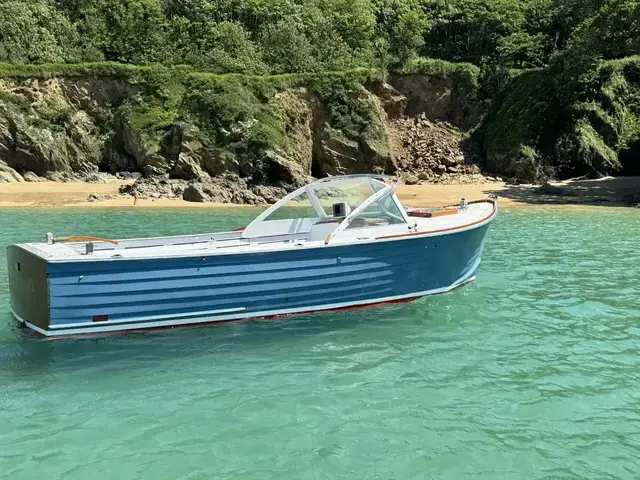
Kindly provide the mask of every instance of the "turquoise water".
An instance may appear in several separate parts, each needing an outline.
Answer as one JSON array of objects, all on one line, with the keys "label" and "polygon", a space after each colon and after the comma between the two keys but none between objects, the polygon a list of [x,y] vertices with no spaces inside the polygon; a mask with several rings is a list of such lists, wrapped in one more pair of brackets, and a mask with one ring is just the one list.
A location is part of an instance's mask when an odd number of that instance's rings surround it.
[{"label": "turquoise water", "polygon": [[41,239],[45,233],[126,236],[190,233],[226,229],[245,224],[255,213],[248,210],[191,211],[101,210],[82,211],[0,210],[0,412],[0,479],[178,479],[242,478],[465,479],[638,478],[640,467],[640,216],[639,210],[551,211],[536,209],[502,212],[491,228],[477,282],[454,292],[408,304],[377,309],[109,338],[51,342],[28,337],[9,316],[4,245]]}]

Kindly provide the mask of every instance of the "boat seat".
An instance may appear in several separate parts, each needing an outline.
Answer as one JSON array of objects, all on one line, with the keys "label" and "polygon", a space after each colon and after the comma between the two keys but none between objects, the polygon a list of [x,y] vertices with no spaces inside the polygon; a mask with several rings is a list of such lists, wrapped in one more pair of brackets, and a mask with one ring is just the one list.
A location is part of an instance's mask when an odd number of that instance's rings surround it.
[{"label": "boat seat", "polygon": [[315,223],[311,228],[307,235],[307,241],[311,242],[314,241],[324,241],[329,234],[338,226],[342,219],[338,218],[339,219],[329,219]]}]

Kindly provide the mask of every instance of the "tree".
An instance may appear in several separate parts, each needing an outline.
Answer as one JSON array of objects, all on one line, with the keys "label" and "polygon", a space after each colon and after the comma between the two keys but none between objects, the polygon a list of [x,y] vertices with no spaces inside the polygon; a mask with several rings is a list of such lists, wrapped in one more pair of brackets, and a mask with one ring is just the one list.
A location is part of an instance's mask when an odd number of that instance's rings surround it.
[{"label": "tree", "polygon": [[401,68],[418,55],[424,43],[424,36],[428,29],[429,23],[420,2],[414,1],[382,0],[376,6],[376,17],[377,21],[375,47],[376,55],[382,59],[381,65],[396,68]]},{"label": "tree", "polygon": [[577,46],[596,52],[606,58],[619,58],[640,53],[640,0],[608,0],[594,18],[587,21],[576,31],[572,39],[573,47]]},{"label": "tree", "polygon": [[317,70],[317,64],[313,54],[313,48],[305,32],[305,28],[299,16],[291,16],[282,19],[275,23],[266,25],[262,32],[260,42],[262,46],[265,60],[274,73],[287,73],[310,72]]},{"label": "tree", "polygon": [[172,22],[172,33],[170,37],[175,49],[173,63],[186,63],[202,70],[220,73],[234,73],[263,74],[267,73],[267,68],[262,61],[260,49],[249,39],[248,34],[240,23],[225,21],[217,23],[210,23],[200,28],[196,28],[182,17],[173,17]]},{"label": "tree", "polygon": [[426,39],[425,54],[429,56],[434,56],[448,60],[461,61],[480,62],[482,58],[496,55],[498,42],[501,37],[505,37],[522,30],[525,21],[522,2],[518,0],[430,0],[427,4],[428,16],[431,21],[431,27]]},{"label": "tree", "polygon": [[22,63],[35,63],[77,61],[77,33],[70,22],[47,0],[11,0],[3,2],[0,12],[0,61]]},{"label": "tree", "polygon": [[542,66],[545,61],[545,37],[540,33],[534,35],[521,31],[512,34],[508,36],[499,38],[497,44],[497,51],[500,56],[516,67],[521,67]]}]

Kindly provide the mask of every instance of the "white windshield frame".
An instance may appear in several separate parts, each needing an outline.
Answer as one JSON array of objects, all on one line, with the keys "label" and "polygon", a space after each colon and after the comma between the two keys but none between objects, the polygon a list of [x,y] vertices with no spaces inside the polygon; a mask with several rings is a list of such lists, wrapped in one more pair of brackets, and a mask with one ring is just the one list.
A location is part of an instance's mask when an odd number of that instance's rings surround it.
[{"label": "white windshield frame", "polygon": [[[391,195],[406,224],[410,223],[410,219],[394,193],[400,184],[400,178],[395,176],[368,174],[354,175],[323,178],[298,189],[284,197],[264,211],[247,226],[244,231],[249,233],[259,229],[259,225],[273,213],[291,200],[305,193],[314,209],[320,221],[334,218],[326,214],[315,193],[320,187],[331,186],[338,186],[345,183],[354,183],[354,180],[363,179],[363,183],[367,183],[371,189],[372,194],[341,220],[337,226],[327,239],[326,244],[337,234],[345,230],[350,223],[369,206],[387,196]],[[373,188],[373,181],[380,183],[384,187],[375,192]],[[396,181],[394,185],[384,184],[383,179],[391,179]]]}]

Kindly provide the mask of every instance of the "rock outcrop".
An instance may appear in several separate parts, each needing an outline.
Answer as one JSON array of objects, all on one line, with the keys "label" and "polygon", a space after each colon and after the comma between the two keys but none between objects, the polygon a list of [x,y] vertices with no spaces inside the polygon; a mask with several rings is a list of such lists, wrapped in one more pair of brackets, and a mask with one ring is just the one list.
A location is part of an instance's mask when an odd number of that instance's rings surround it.
[{"label": "rock outcrop", "polygon": [[458,115],[454,112],[461,99],[445,99],[451,82],[422,81],[418,78],[393,78],[359,83],[346,79],[332,79],[336,89],[347,96],[339,97],[330,87],[323,91],[294,84],[276,88],[267,83],[254,87],[236,79],[185,89],[176,78],[169,98],[163,89],[115,78],[62,77],[45,79],[0,79],[0,182],[37,181],[85,181],[101,183],[111,178],[135,178],[136,183],[123,187],[122,192],[144,198],[182,198],[188,201],[257,204],[271,203],[314,177],[355,173],[398,173],[405,176],[407,183],[442,182],[479,173],[478,168],[470,163],[463,145],[469,114]]},{"label": "rock outcrop", "polygon": [[0,160],[0,183],[7,183],[24,182],[25,180],[22,175],[21,175],[14,169],[10,167],[4,162]]},{"label": "rock outcrop", "polygon": [[406,184],[416,184],[424,182],[433,183],[479,183],[485,181],[478,164],[478,156],[468,144],[468,139],[459,129],[449,123],[429,120],[424,113],[414,118],[402,118],[392,121],[389,128],[392,133],[392,142],[397,168],[404,173]]}]

